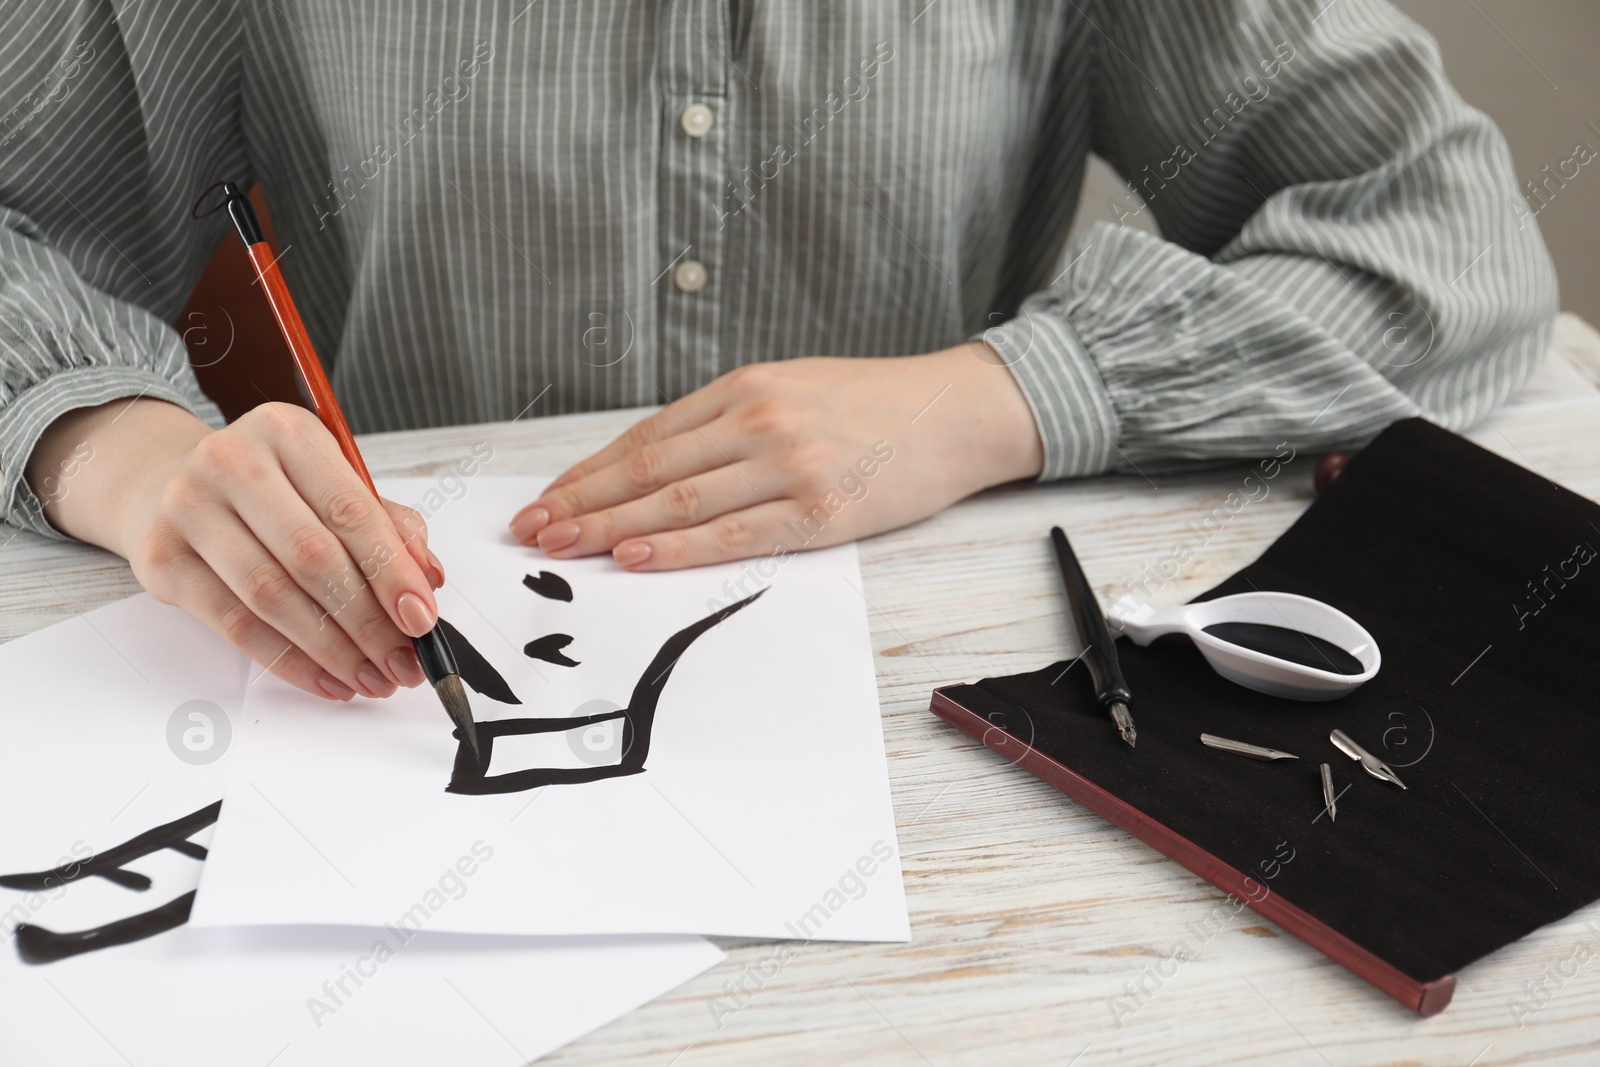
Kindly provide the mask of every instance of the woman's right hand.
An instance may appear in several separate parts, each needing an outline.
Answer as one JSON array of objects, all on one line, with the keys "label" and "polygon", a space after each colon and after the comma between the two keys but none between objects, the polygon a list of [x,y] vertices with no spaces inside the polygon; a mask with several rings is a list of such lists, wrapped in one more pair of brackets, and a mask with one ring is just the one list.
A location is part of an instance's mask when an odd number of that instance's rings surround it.
[{"label": "woman's right hand", "polygon": [[311,693],[342,701],[358,694],[379,698],[426,681],[409,639],[430,631],[438,616],[432,590],[443,583],[442,567],[426,545],[426,528],[416,511],[374,497],[341,454],[336,441],[309,410],[290,404],[265,403],[222,430],[211,431],[186,411],[161,401],[144,399],[70,413],[51,426],[29,463],[30,485],[45,485],[54,456],[73,454],[72,476],[46,497],[46,516],[64,531],[127,557],[140,583],[158,599],[187,610],[273,674]]}]

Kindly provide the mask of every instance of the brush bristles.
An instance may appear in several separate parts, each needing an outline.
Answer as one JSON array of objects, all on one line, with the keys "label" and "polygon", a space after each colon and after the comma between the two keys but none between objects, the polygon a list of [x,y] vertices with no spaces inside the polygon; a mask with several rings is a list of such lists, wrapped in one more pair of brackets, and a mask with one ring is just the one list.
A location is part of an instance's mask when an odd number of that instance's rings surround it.
[{"label": "brush bristles", "polygon": [[464,736],[476,756],[481,756],[470,705],[464,686],[459,677],[455,675],[449,675],[436,682],[435,690],[448,714]]}]

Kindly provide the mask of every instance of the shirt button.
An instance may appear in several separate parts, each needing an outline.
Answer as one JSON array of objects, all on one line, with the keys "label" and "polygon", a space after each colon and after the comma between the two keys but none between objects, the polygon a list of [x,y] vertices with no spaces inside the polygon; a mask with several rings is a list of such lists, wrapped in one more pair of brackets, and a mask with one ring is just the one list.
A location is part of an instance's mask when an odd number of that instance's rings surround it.
[{"label": "shirt button", "polygon": [[709,132],[714,124],[714,114],[710,108],[700,103],[695,103],[688,106],[680,113],[680,124],[685,133],[690,137],[699,138]]},{"label": "shirt button", "polygon": [[706,284],[708,280],[708,274],[704,265],[697,260],[686,260],[679,264],[674,271],[673,277],[676,287],[682,292],[692,294],[701,290]]}]

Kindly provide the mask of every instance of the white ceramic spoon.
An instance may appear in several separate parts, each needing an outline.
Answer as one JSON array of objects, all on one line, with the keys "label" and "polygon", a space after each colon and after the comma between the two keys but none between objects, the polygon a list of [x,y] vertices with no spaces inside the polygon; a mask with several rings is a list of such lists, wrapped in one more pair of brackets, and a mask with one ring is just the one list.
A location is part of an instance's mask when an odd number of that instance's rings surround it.
[{"label": "white ceramic spoon", "polygon": [[[1156,610],[1131,593],[1119,599],[1107,613],[1111,630],[1125,634],[1142,647],[1166,633],[1186,633],[1217,672],[1235,683],[1267,694],[1305,701],[1331,700],[1346,695],[1377,674],[1382,660],[1375,639],[1352,618],[1322,601],[1284,592],[1250,592]],[[1312,662],[1321,661],[1328,670],[1240,643],[1242,639],[1260,647],[1263,637],[1289,642],[1285,647]],[[1277,628],[1276,634],[1258,630],[1229,633],[1232,623]],[[1306,634],[1335,646],[1331,651],[1303,638]],[[1342,649],[1354,661],[1342,660],[1337,651]],[[1298,631],[1300,642],[1282,631]],[[1206,630],[1220,625],[1224,636]],[[1333,668],[1344,661],[1346,671]]]}]

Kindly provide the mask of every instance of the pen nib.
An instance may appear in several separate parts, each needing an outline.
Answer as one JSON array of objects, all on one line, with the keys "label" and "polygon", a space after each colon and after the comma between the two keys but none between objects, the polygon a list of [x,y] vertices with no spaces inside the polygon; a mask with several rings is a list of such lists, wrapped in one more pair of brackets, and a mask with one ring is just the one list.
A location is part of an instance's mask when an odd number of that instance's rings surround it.
[{"label": "pen nib", "polygon": [[1109,711],[1112,719],[1122,739],[1127,742],[1130,747],[1136,747],[1136,730],[1134,722],[1128,708],[1124,703],[1118,701],[1109,704]]},{"label": "pen nib", "polygon": [[1331,774],[1330,764],[1322,763],[1319,768],[1323,796],[1325,803],[1325,810],[1332,822],[1336,822],[1336,803],[1337,799]]},{"label": "pen nib", "polygon": [[452,674],[441,679],[434,688],[445,709],[468,743],[477,759],[481,764],[482,756],[469,703],[462,682],[457,675]]}]

